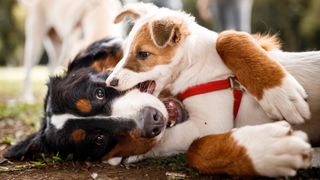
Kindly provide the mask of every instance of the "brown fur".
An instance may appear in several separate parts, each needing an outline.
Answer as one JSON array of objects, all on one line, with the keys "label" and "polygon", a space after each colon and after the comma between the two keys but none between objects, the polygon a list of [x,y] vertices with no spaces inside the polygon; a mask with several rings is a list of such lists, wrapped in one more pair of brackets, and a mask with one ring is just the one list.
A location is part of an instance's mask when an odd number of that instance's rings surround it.
[{"label": "brown fur", "polygon": [[285,75],[284,69],[270,56],[267,53],[262,47],[266,48],[267,50],[271,48],[278,47],[278,44],[274,44],[275,41],[271,39],[267,40],[269,38],[261,37],[256,40],[250,35],[248,33],[232,31],[225,31],[220,33],[217,41],[216,48],[220,56],[226,65],[234,72],[236,76],[239,80],[247,89],[250,93],[254,95],[257,99],[261,99],[263,95],[263,90],[271,88],[281,85],[283,79]]},{"label": "brown fur", "polygon": [[77,129],[73,131],[71,135],[71,139],[74,140],[72,141],[76,143],[81,141],[85,139],[86,135],[86,132],[82,129]]},{"label": "brown fur", "polygon": [[176,43],[180,40],[179,38],[179,34],[176,33],[180,32],[175,28],[177,28],[175,24],[173,22],[166,20],[157,20],[150,23],[151,27],[151,31],[152,35],[151,34],[152,39],[157,46],[161,48],[171,44],[170,43],[172,40],[172,43]]},{"label": "brown fur", "polygon": [[[156,46],[151,38],[150,30],[149,29],[147,24],[146,23],[136,35],[131,45],[131,47],[129,55],[124,68],[126,68],[136,72],[143,72],[151,70],[154,67],[158,65],[164,64],[168,64],[172,61],[169,60],[174,56],[176,48],[175,46],[169,46],[164,48],[160,48]],[[145,60],[141,60],[136,57],[138,51],[145,51],[151,53],[151,55]]]},{"label": "brown fur", "polygon": [[241,175],[257,175],[252,163],[246,152],[245,148],[238,144],[233,138],[231,132],[217,135],[209,135],[196,140],[191,144],[187,153],[187,159],[188,165],[199,170],[201,173],[208,174],[218,174]]},{"label": "brown fur", "polygon": [[101,72],[111,70],[114,68],[121,58],[122,56],[122,51],[118,51],[116,55],[114,56],[108,56],[107,58],[99,60],[100,61],[96,61],[90,66],[93,68],[98,72]]},{"label": "brown fur", "polygon": [[149,151],[156,144],[156,140],[154,139],[143,138],[141,137],[139,132],[135,131],[133,131],[128,133],[120,135],[122,137],[120,141],[107,155],[102,158],[102,160],[107,160],[113,157],[125,157],[133,155],[142,154],[143,154]]},{"label": "brown fur", "polygon": [[138,19],[136,18],[140,17],[140,14],[132,9],[126,9],[124,10],[117,15],[114,20],[114,23],[118,23],[124,20],[124,18],[128,16],[134,19]]},{"label": "brown fur", "polygon": [[91,111],[92,107],[92,106],[89,100],[87,99],[80,99],[76,102],[76,106],[78,110],[84,113],[87,113]]},{"label": "brown fur", "polygon": [[279,40],[276,35],[271,36],[269,35],[254,34],[253,36],[256,40],[259,45],[265,50],[268,51],[276,49],[280,49],[281,47],[280,41]]}]

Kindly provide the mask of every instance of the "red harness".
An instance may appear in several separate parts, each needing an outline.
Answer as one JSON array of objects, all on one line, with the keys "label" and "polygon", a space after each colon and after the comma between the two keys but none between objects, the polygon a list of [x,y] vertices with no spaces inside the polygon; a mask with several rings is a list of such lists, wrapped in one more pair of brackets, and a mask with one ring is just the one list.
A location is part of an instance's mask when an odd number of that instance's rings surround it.
[{"label": "red harness", "polygon": [[230,77],[230,78],[223,80],[214,81],[194,86],[187,89],[183,92],[178,94],[178,98],[182,101],[187,98],[193,96],[210,92],[226,89],[230,88],[233,89],[234,103],[233,107],[233,111],[234,119],[236,119],[241,102],[242,97],[243,93],[241,86],[240,88],[240,83],[237,81],[235,77]]}]

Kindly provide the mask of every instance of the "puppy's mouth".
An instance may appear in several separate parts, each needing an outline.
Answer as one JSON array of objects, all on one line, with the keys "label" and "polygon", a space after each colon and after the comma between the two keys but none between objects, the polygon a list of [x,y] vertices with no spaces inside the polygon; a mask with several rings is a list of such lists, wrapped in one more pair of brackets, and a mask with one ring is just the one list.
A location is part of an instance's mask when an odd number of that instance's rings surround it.
[{"label": "puppy's mouth", "polygon": [[142,82],[136,85],[135,87],[139,89],[141,92],[150,93],[148,94],[153,94],[154,90],[155,92],[156,86],[156,82],[152,80],[149,80]]},{"label": "puppy's mouth", "polygon": [[187,120],[189,117],[188,113],[184,107],[184,106],[181,102],[174,98],[167,98],[163,100],[163,102],[168,112],[168,115],[167,128],[170,128],[174,126]]}]

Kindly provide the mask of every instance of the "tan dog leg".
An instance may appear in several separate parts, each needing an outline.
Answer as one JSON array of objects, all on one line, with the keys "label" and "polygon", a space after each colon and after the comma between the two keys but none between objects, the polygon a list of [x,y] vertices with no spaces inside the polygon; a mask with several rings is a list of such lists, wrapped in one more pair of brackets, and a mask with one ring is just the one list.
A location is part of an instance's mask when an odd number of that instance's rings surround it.
[{"label": "tan dog leg", "polygon": [[304,122],[304,118],[309,119],[310,117],[309,105],[304,101],[307,96],[302,86],[277,62],[277,60],[271,57],[266,50],[268,51],[279,48],[279,43],[274,37],[262,36],[256,36],[256,38],[245,32],[229,31],[224,31],[218,36],[216,47],[217,51],[226,65],[233,71],[240,82],[258,101],[267,114],[273,119],[285,119],[291,123],[300,123]]}]

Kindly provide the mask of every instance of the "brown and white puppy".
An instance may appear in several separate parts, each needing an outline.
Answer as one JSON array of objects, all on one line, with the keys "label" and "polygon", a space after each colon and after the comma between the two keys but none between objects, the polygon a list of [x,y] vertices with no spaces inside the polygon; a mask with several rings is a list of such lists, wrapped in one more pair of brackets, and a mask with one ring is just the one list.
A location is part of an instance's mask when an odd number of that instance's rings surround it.
[{"label": "brown and white puppy", "polygon": [[34,98],[32,94],[32,89],[30,81],[30,74],[32,67],[38,63],[44,46],[49,58],[49,70],[51,75],[58,66],[63,66],[67,65],[69,60],[73,59],[76,54],[93,42],[103,38],[120,37],[123,35],[123,30],[121,25],[115,25],[112,21],[122,6],[118,0],[34,0],[21,0],[22,4],[26,5],[28,12],[25,25],[26,32],[25,33],[26,37],[24,59],[25,78],[24,83],[24,90],[22,96],[22,100],[30,103],[34,102]]},{"label": "brown and white puppy", "polygon": [[[138,4],[126,7],[117,17],[115,21],[120,21],[127,16],[133,17],[136,22],[126,41],[123,57],[107,80],[107,84],[121,90],[125,90],[135,86],[140,83],[147,84],[155,96],[167,85],[171,83],[171,92],[176,95],[193,86],[211,81],[225,79],[235,74],[247,91],[243,96],[237,119],[233,122],[233,98],[231,88],[190,97],[183,102],[191,118],[186,122],[165,131],[163,138],[150,152],[145,155],[129,158],[129,162],[152,156],[167,156],[187,151],[192,142],[196,139],[207,135],[228,132],[230,133],[222,135],[222,140],[217,140],[214,136],[196,141],[196,145],[192,145],[189,154],[191,166],[196,167],[203,172],[220,172],[213,169],[220,167],[221,171],[232,174],[256,174],[268,176],[280,176],[295,175],[297,168],[306,168],[309,164],[309,155],[311,148],[306,141],[306,134],[299,131],[292,132],[286,122],[266,124],[274,119],[285,119],[292,123],[303,123],[305,118],[310,118],[309,105],[305,102],[306,94],[303,88],[288,72],[294,75],[307,90],[309,94],[311,109],[314,114],[320,111],[318,104],[320,100],[320,84],[313,80],[320,76],[319,68],[313,67],[320,67],[320,52],[294,53],[286,53],[273,48],[277,46],[272,39],[261,37],[256,39],[246,33],[234,32],[217,33],[204,28],[194,22],[194,18],[182,12],[173,11],[165,8],[158,8],[151,5]],[[224,171],[225,167],[220,166],[219,160],[212,157],[220,156],[219,151],[215,152],[215,145],[226,146],[223,142],[233,149],[239,149],[234,156],[223,157],[228,162],[235,162],[239,156],[246,157],[236,165],[248,165],[237,172],[237,166],[232,166],[230,171]],[[313,143],[320,143],[320,135],[316,129],[320,125],[319,116],[315,116],[304,124],[294,127],[304,130],[309,136]],[[230,132],[233,127],[239,127],[239,129]],[[280,67],[279,62],[284,65],[286,69]],[[246,127],[240,128],[245,125],[258,125]]]}]

